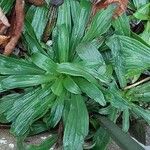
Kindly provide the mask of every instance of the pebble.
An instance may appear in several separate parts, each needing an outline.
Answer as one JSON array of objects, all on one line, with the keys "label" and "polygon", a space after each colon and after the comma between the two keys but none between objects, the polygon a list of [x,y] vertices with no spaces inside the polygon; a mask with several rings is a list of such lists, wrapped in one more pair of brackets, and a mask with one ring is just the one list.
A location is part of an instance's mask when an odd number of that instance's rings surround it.
[{"label": "pebble", "polygon": [[9,146],[9,147],[13,149],[14,148],[14,144],[10,143]]},{"label": "pebble", "polygon": [[4,138],[2,139],[0,139],[0,144],[7,144],[7,140]]},{"label": "pebble", "polygon": [[48,137],[45,136],[46,137],[42,137],[40,138],[44,140]]}]

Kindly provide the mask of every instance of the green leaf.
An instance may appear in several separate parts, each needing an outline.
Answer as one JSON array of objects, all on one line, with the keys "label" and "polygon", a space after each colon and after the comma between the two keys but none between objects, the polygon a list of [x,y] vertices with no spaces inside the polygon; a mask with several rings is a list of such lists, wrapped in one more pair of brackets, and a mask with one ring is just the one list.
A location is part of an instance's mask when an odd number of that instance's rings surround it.
[{"label": "green leaf", "polygon": [[4,114],[0,114],[0,123],[5,123],[3,124],[11,123],[6,119],[6,115]]},{"label": "green leaf", "polygon": [[60,96],[62,93],[64,89],[63,84],[63,79],[60,77],[61,78],[57,78],[53,84],[52,83],[51,89],[54,94],[58,96]]},{"label": "green leaf", "polygon": [[12,107],[14,103],[21,95],[22,94],[10,94],[8,95],[7,95],[1,98],[0,101],[0,114],[2,114],[6,112]]},{"label": "green leaf", "polygon": [[0,3],[0,5],[2,9],[5,13],[8,13],[11,9],[13,6],[13,4],[15,0],[6,0],[8,1],[4,0],[1,0]]},{"label": "green leaf", "polygon": [[64,99],[65,99],[64,95],[61,95],[59,98],[58,96],[54,103],[51,109],[51,111],[50,116],[49,116],[44,120],[48,126],[55,127],[57,125],[61,118],[63,113],[64,105]]},{"label": "green leaf", "polygon": [[[80,42],[84,34],[86,27],[87,24],[89,19],[91,7],[90,6],[90,2],[86,1],[81,1],[79,5],[78,2],[74,0],[72,0],[70,1],[71,5],[71,11],[74,21],[74,25],[72,30],[71,41],[71,49],[70,54],[74,54],[74,52],[76,47]],[[77,10],[78,8],[78,12]]]},{"label": "green leaf", "polygon": [[86,79],[90,82],[95,82],[93,83],[97,82],[94,77],[83,68],[83,67],[76,63],[77,64],[73,63],[61,63],[60,65],[59,63],[56,69],[57,72],[60,73],[73,76],[77,76],[82,77]]},{"label": "green leaf", "polygon": [[18,98],[16,102],[15,102],[13,106],[7,113],[7,119],[11,121],[15,120],[17,117],[22,111],[26,106],[30,105],[30,102],[37,97],[41,90],[41,88],[37,88],[33,89],[33,90],[26,93],[24,93],[24,95],[22,97]]},{"label": "green leaf", "polygon": [[69,53],[69,35],[68,28],[65,28],[67,27],[63,24],[64,25],[58,26],[57,32],[58,30],[58,38],[57,42],[58,46],[58,56],[60,64],[62,62],[67,62],[68,60],[69,55],[68,57]]},{"label": "green leaf", "polygon": [[35,13],[35,11],[37,7],[33,5],[31,6],[27,9],[27,11],[25,17],[27,18],[28,22],[32,23],[33,18]]},{"label": "green leaf", "polygon": [[41,44],[38,39],[37,40],[36,34],[31,24],[29,19],[27,18],[25,18],[25,22],[23,34],[23,43],[24,41],[27,46],[27,48],[30,54],[38,52],[40,52],[44,54],[45,54],[45,53],[44,49],[43,49]]},{"label": "green leaf", "polygon": [[82,97],[80,96],[82,95],[72,95],[71,101],[71,105],[67,120],[66,124],[65,125],[65,129],[64,133],[63,144],[64,150],[70,150],[70,149],[74,150],[78,149],[79,150],[83,149],[83,145],[85,136],[87,136],[89,127],[89,118],[86,106]]},{"label": "green leaf", "polygon": [[68,117],[69,111],[70,111],[71,101],[70,93],[69,92],[66,96],[66,98],[64,102],[64,106],[63,115],[63,123],[65,127]]},{"label": "green leaf", "polygon": [[149,44],[150,44],[150,22],[149,20],[145,26],[145,28],[141,35],[142,39]]},{"label": "green leaf", "polygon": [[63,84],[66,89],[70,92],[74,94],[81,94],[81,91],[79,87],[78,86],[71,77],[67,76],[63,81]]},{"label": "green leaf", "polygon": [[107,85],[112,81],[110,80],[112,80],[110,75],[109,77],[106,71],[106,65],[101,65],[98,69],[97,71],[94,67],[92,68],[88,66],[89,67],[86,66],[85,68],[88,73],[95,77],[95,79],[96,79],[103,83]]},{"label": "green leaf", "polygon": [[112,111],[113,108],[110,104],[109,106],[102,108],[99,109],[98,113],[102,115],[106,115],[110,114],[111,110]]},{"label": "green leaf", "polygon": [[7,78],[7,76],[0,76],[0,92],[3,92],[7,90],[2,88],[2,84],[1,83],[3,79]]},{"label": "green leaf", "polygon": [[143,1],[139,0],[133,0],[133,2],[136,7],[136,8],[140,8],[141,7],[150,1],[148,0],[141,0]]},{"label": "green leaf", "polygon": [[33,90],[26,93],[15,101],[14,105],[13,106],[7,113],[7,120],[13,122],[11,128],[12,132],[17,136],[20,136],[25,134],[29,129],[29,128],[34,121],[37,120],[43,116],[49,109],[52,105],[55,98],[56,97],[52,94],[51,93],[50,87],[45,86],[44,88],[38,88]]},{"label": "green leaf", "polygon": [[[28,104],[24,103],[24,107],[19,114],[15,120],[15,122],[13,119],[13,123],[11,128],[12,132],[13,133],[17,136],[21,136],[25,134],[29,129],[30,125],[36,120],[42,117],[49,109],[53,104],[55,97],[51,92],[50,88],[48,88],[40,91],[40,93],[35,93],[35,94]],[[14,108],[13,107],[11,112],[11,109],[8,114],[8,117],[6,118],[10,118],[10,116],[9,114],[13,112],[14,110]],[[38,98],[37,96],[38,94]],[[17,111],[16,109],[15,111]],[[35,96],[37,97],[34,97]]]},{"label": "green leaf", "polygon": [[107,105],[106,104],[106,103],[103,93],[101,91],[96,85],[89,82],[84,79],[81,78],[77,80],[78,82],[77,83],[83,92],[87,94],[91,99],[93,99],[98,103],[103,106]]},{"label": "green leaf", "polygon": [[96,66],[105,65],[105,63],[102,56],[96,47],[93,43],[91,43],[87,42],[89,43],[84,43],[79,45],[76,49],[76,51],[80,58],[87,63],[93,65],[93,66],[96,65]]},{"label": "green leaf", "polygon": [[123,132],[120,128],[111,121],[105,117],[99,116],[99,119],[101,123],[103,126],[113,139],[120,147],[121,148],[125,150],[144,150],[144,148],[135,141],[127,134]]},{"label": "green leaf", "polygon": [[48,72],[52,73],[55,72],[56,66],[55,62],[50,58],[47,56],[41,53],[34,53],[31,58],[34,64],[38,66],[39,68],[43,69]]},{"label": "green leaf", "polygon": [[[96,143],[93,149],[94,150],[98,150],[103,149],[105,150],[111,139],[109,134],[105,129],[104,131],[103,127],[100,127],[96,132],[94,136],[94,140]],[[114,109],[109,109],[109,113],[108,117],[111,121],[116,122],[117,116],[118,116],[117,113],[118,113],[117,109],[116,109],[112,108]]]},{"label": "green leaf", "polygon": [[46,26],[49,16],[48,15],[48,7],[44,6],[40,7],[35,7],[34,13],[32,21],[32,26],[35,32],[36,36],[38,40],[41,40],[42,36],[44,32],[44,30]]},{"label": "green leaf", "polygon": [[149,113],[150,115],[150,110],[146,110],[141,107],[134,104],[132,104],[131,108],[134,113],[136,113],[137,116],[142,117],[146,122],[147,120],[147,122],[150,126],[150,117]]},{"label": "green leaf", "polygon": [[58,31],[56,30],[58,30],[56,26],[53,30],[52,35],[52,42],[53,40],[52,50],[54,54],[53,58],[55,59],[53,60],[59,62],[58,57],[59,59],[58,50],[58,42],[57,44],[58,38]]},{"label": "green leaf", "polygon": [[105,131],[102,127],[100,128],[99,128],[95,134],[94,141],[96,141],[96,143],[93,149],[94,150],[106,149],[107,146],[110,141],[110,137],[106,130]]},{"label": "green leaf", "polygon": [[2,55],[0,55],[0,74],[4,74],[19,75],[26,75],[30,74],[30,75],[34,74],[32,75],[44,74],[45,72],[45,71],[39,68],[35,65],[32,63],[25,61],[27,60],[17,59],[13,58],[4,56]]},{"label": "green leaf", "polygon": [[48,127],[46,125],[43,121],[37,121],[33,123],[30,129],[29,136],[31,136],[39,134],[43,132],[48,131]]},{"label": "green leaf", "polygon": [[51,82],[51,81],[56,79],[56,77],[51,75],[52,74],[47,74],[45,75],[16,75],[10,76],[1,81],[2,85],[2,88],[6,89],[10,89],[24,87],[34,86],[46,83]]},{"label": "green leaf", "polygon": [[70,0],[64,0],[64,2],[58,9],[57,25],[58,26],[65,25],[66,26],[66,30],[67,28],[70,34],[71,31],[71,19],[70,4]]},{"label": "green leaf", "polygon": [[121,86],[124,87],[126,84],[126,78],[129,77],[133,77],[138,74],[142,72],[150,67],[150,47],[149,47],[146,45],[145,45],[139,41],[132,38],[130,38],[126,36],[121,36],[113,35],[115,36],[111,37],[107,43],[107,44],[110,48],[112,52],[114,63],[114,68],[115,70]]},{"label": "green leaf", "polygon": [[16,94],[10,94],[5,96],[0,99],[0,123],[9,123],[9,122],[6,118],[7,111],[8,111],[12,108],[14,103],[18,98],[22,96],[23,95],[19,94],[15,93]]},{"label": "green leaf", "polygon": [[29,145],[25,148],[28,150],[49,150],[56,142],[58,137],[55,135],[53,135],[49,137],[40,144],[38,145]]},{"label": "green leaf", "polygon": [[128,91],[127,90],[126,97],[129,97],[127,98],[131,99],[131,101],[139,101],[150,102],[150,89],[149,91],[150,87],[150,82],[147,82],[143,84],[133,88]]},{"label": "green leaf", "polygon": [[95,38],[96,38],[105,33],[110,28],[113,14],[114,9],[114,5],[110,5],[110,6],[105,9],[105,10],[103,9],[98,12],[93,18],[89,27],[83,39],[84,43],[86,40],[86,42],[91,41]]},{"label": "green leaf", "polygon": [[121,35],[130,36],[130,23],[127,15],[126,14],[125,12],[124,14],[123,14],[113,21],[113,24],[112,22],[114,29],[115,27],[115,33]]},{"label": "green leaf", "polygon": [[[150,112],[149,110],[145,110],[141,107],[137,105],[136,105],[133,103],[129,102],[129,100],[124,98],[118,90],[117,92],[117,89],[112,88],[110,90],[111,92],[111,96],[109,100],[112,106],[122,111],[126,111],[128,109],[135,113],[137,116],[141,117],[150,124],[150,118],[149,116]],[[127,117],[126,119],[129,117],[129,115],[127,111],[126,113],[126,117]],[[125,120],[127,121],[125,122],[129,121],[130,120]],[[128,126],[127,123],[126,125]]]},{"label": "green leaf", "polygon": [[106,149],[107,146],[110,141],[110,137],[106,130],[105,131],[102,127],[100,128],[99,128],[95,134],[94,141],[96,141],[96,143],[93,149],[94,150]]},{"label": "green leaf", "polygon": [[74,24],[75,24],[79,21],[78,20],[80,13],[81,9],[80,2],[75,0],[71,0],[70,3],[71,11],[71,15],[73,23]]},{"label": "green leaf", "polygon": [[150,7],[150,3],[148,3],[146,4],[141,7],[133,14],[137,19],[144,20],[149,20],[150,19],[149,14],[150,16],[150,9],[149,11]]},{"label": "green leaf", "polygon": [[118,40],[113,39],[115,40],[110,40],[107,44],[110,48],[112,53],[113,59],[113,63],[114,69],[116,73],[117,77],[119,81],[119,83],[122,88],[126,86],[127,84],[126,77],[125,79],[126,70],[125,66],[125,62],[124,58],[125,59],[122,54],[121,49],[123,49],[123,47],[122,43]]},{"label": "green leaf", "polygon": [[125,99],[124,98],[121,94],[121,92],[119,90],[115,89],[111,89],[110,92],[111,96],[109,100],[112,106],[122,111],[128,109],[130,107],[129,102]]},{"label": "green leaf", "polygon": [[131,34],[132,38],[133,38],[137,40],[147,46],[150,47],[150,46],[144,39],[143,40],[141,36],[133,32],[131,32],[132,36]]},{"label": "green leaf", "polygon": [[125,109],[123,112],[122,120],[123,118],[122,124],[122,128],[124,132],[128,132],[130,124],[130,120],[129,116],[130,114],[129,113],[129,109]]}]

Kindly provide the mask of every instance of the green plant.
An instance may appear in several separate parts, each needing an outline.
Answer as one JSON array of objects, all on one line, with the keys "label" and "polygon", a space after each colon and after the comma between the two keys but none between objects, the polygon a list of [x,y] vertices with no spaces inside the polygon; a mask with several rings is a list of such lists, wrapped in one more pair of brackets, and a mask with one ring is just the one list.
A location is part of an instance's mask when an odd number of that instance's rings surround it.
[{"label": "green plant", "polygon": [[[43,12],[47,11],[47,7],[40,8],[30,7],[27,11],[23,36],[23,43],[27,47],[29,55],[24,58],[16,58],[0,55],[0,91],[7,94],[0,99],[0,122],[6,123],[11,122],[11,131],[18,139],[20,145],[27,135],[36,134],[63,124],[64,128],[63,141],[63,149],[70,150],[83,149],[84,141],[93,141],[92,149],[105,149],[110,139],[110,135],[102,128],[100,121],[108,130],[111,128],[106,125],[103,119],[99,120],[97,116],[105,115],[114,123],[120,114],[122,117],[122,127],[125,132],[129,130],[130,118],[133,115],[145,119],[150,125],[150,111],[139,106],[140,102],[150,102],[150,97],[149,92],[150,84],[146,83],[135,88],[128,88],[126,85],[137,80],[144,71],[150,69],[150,46],[135,34],[131,33],[128,17],[124,14],[115,20],[111,19],[116,5],[111,5],[106,9],[100,10],[94,17],[90,16],[92,4],[88,1],[82,0],[78,1],[74,0],[66,0],[58,9],[58,16],[56,25],[52,33],[52,46],[47,47],[41,40],[44,29],[31,22],[31,19],[36,20],[40,14],[44,14]],[[49,149],[57,140],[57,136],[54,135],[54,138],[50,138],[39,146],[28,146],[27,149]],[[137,149],[144,149],[131,139],[127,139],[127,143],[119,142],[121,146],[130,149],[136,144]],[[12,91],[19,88],[22,92],[19,93]],[[112,128],[120,133],[121,131],[112,125]],[[34,8],[36,11],[32,18],[29,14],[34,12]],[[40,126],[39,130],[35,129]],[[125,137],[121,137],[118,141]],[[115,133],[109,132],[113,135]]]}]

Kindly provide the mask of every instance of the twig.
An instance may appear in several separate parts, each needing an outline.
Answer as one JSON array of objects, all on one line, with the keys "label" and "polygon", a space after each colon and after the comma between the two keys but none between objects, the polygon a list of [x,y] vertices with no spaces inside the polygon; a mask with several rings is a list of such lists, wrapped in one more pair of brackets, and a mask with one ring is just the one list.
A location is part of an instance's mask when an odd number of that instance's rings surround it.
[{"label": "twig", "polygon": [[150,80],[150,77],[148,77],[140,81],[128,86],[123,89],[126,90],[127,90],[139,85],[145,82]]}]

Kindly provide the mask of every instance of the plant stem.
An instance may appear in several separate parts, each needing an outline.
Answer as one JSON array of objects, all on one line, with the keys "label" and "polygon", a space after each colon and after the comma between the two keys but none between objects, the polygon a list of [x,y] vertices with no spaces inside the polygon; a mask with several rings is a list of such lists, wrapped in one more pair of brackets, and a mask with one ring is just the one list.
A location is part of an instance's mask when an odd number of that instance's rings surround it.
[{"label": "plant stem", "polygon": [[124,90],[127,90],[135,87],[136,86],[137,86],[145,82],[150,80],[150,77],[148,77],[144,79],[131,85],[125,87]]}]

